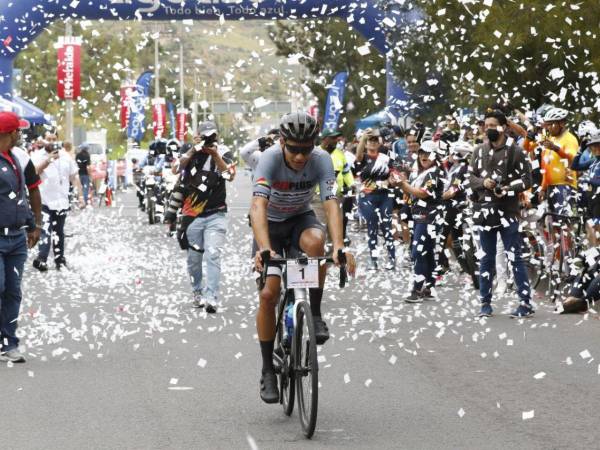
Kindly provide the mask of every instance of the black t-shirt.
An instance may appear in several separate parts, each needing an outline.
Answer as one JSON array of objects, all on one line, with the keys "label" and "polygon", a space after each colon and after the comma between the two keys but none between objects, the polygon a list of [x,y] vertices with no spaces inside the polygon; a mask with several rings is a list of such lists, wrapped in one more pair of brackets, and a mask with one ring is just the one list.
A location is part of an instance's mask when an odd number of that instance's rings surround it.
[{"label": "black t-shirt", "polygon": [[390,172],[394,167],[393,161],[386,155],[382,153],[379,153],[377,158],[374,159],[370,158],[365,154],[362,161],[356,161],[355,164],[356,171],[360,178],[363,186],[362,191],[365,193],[370,193],[382,190],[386,188],[382,184],[376,182],[383,182],[388,179]]},{"label": "black t-shirt", "polygon": [[[196,152],[182,174],[185,194],[182,210],[183,216],[194,217],[203,217],[208,216],[217,212],[223,212],[227,211],[226,199],[226,180],[221,175],[213,158],[207,154],[200,152]],[[218,150],[221,157],[227,165],[233,163],[233,157],[227,147],[220,145]]]},{"label": "black t-shirt", "polygon": [[76,156],[76,162],[78,166],[79,170],[79,175],[87,175],[88,173],[88,168],[91,164],[91,158],[89,154],[86,150],[81,150]]},{"label": "black t-shirt", "polygon": [[439,167],[435,167],[422,174],[420,174],[412,184],[416,187],[426,191],[430,195],[424,199],[413,198],[412,211],[413,220],[417,223],[433,223],[436,217],[442,210],[442,198],[444,185],[442,172]]}]

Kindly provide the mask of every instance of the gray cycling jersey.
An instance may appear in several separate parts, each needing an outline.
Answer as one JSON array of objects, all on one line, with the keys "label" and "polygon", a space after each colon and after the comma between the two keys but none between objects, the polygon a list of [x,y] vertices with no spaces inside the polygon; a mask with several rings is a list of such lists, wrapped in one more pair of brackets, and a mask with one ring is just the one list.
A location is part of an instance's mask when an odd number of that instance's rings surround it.
[{"label": "gray cycling jersey", "polygon": [[283,151],[278,143],[270,148],[264,151],[254,172],[254,183],[253,196],[265,197],[269,200],[267,212],[269,221],[280,222],[311,210],[310,202],[314,195],[315,188],[319,185],[321,200],[335,199],[336,182],[332,159],[327,152],[319,148],[315,148],[303,169],[297,172],[292,169],[286,164]]}]

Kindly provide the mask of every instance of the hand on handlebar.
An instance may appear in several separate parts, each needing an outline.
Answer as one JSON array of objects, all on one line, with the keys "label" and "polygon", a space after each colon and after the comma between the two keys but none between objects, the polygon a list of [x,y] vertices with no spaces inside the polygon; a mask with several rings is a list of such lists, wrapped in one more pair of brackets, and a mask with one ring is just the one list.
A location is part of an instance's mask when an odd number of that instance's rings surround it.
[{"label": "hand on handlebar", "polygon": [[264,269],[262,253],[268,251],[269,251],[272,258],[276,257],[276,253],[273,250],[269,249],[264,249],[256,252],[255,257],[255,269],[258,273],[262,273]]},{"label": "hand on handlebar", "polygon": [[345,265],[347,273],[354,277],[356,269],[356,262],[353,254],[348,251],[345,251],[341,248],[334,248],[332,257],[336,266],[340,268],[340,265]]}]

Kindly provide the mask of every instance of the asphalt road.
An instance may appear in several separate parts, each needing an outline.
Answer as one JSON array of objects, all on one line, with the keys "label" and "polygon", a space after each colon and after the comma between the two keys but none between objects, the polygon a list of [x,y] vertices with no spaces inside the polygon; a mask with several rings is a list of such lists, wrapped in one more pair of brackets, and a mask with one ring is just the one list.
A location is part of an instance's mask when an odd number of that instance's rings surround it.
[{"label": "asphalt road", "polygon": [[[119,194],[116,207],[76,213],[68,219],[68,257],[72,270],[39,274],[27,263],[20,329],[28,361],[25,365],[0,365],[3,413],[0,418],[2,449],[239,449],[324,448],[367,449],[520,449],[599,448],[600,433],[598,429],[600,365],[597,359],[600,325],[597,314],[557,316],[547,302],[538,298],[535,319],[511,320],[506,313],[517,303],[514,295],[494,301],[496,316],[476,321],[477,297],[463,276],[453,274],[439,290],[439,301],[408,306],[400,299],[408,291],[410,271],[367,273],[362,263],[357,278],[342,292],[337,287],[334,273],[325,296],[325,307],[333,338],[320,350],[320,400],[317,430],[311,442],[303,438],[297,416],[285,417],[280,406],[262,404],[258,395],[260,356],[253,322],[257,303],[248,264],[251,236],[244,217],[249,203],[249,178],[242,173],[230,189],[229,233],[223,261],[223,308],[213,317],[192,309],[184,256],[174,240],[165,237],[161,226],[149,226],[135,207],[133,193]],[[353,235],[354,246],[364,263],[365,236]]]}]

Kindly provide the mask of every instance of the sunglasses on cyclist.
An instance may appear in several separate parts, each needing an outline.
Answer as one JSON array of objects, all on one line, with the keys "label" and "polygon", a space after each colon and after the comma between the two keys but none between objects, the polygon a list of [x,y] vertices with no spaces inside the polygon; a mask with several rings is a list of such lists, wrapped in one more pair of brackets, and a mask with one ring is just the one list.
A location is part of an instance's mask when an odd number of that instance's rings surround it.
[{"label": "sunglasses on cyclist", "polygon": [[290,152],[290,153],[295,154],[309,155],[314,149],[314,145],[308,146],[297,146],[291,145],[286,142],[285,145],[285,149]]}]

